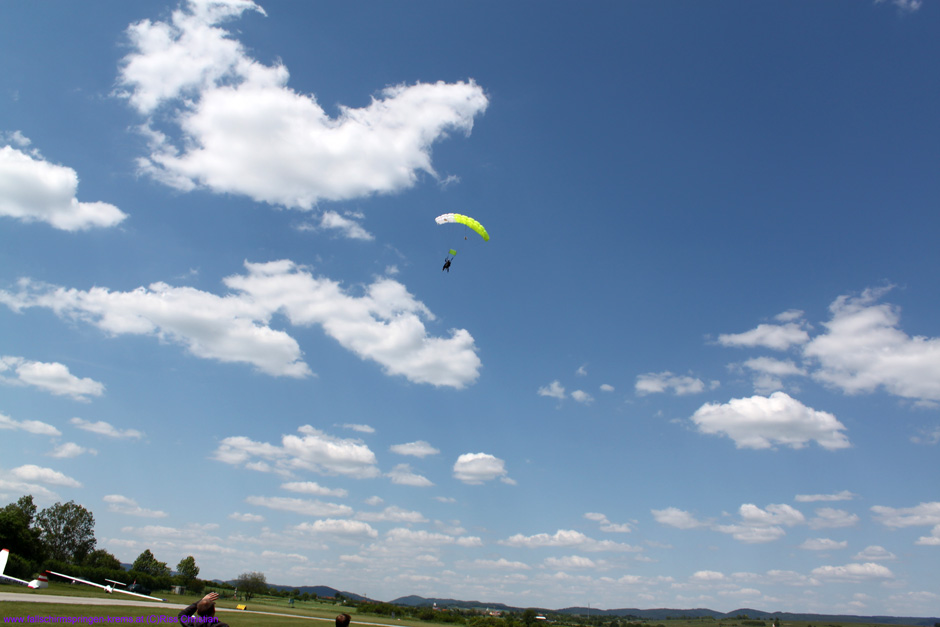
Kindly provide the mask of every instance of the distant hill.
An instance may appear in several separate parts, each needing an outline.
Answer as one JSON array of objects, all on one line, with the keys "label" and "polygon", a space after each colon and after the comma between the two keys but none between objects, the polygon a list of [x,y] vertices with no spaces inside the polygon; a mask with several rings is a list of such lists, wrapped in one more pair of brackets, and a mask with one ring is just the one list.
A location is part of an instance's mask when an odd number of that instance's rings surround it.
[{"label": "distant hill", "polygon": [[[532,608],[541,613],[574,615],[611,616],[628,619],[664,620],[670,618],[690,618],[709,617],[715,619],[729,619],[746,614],[751,619],[769,620],[776,618],[786,621],[818,623],[861,623],[891,625],[907,625],[921,627],[933,627],[940,624],[940,617],[859,616],[855,615],[839,615],[781,612],[768,612],[747,607],[724,613],[705,608],[685,609],[673,609],[665,608],[649,609],[627,608],[604,610],[596,608],[574,607],[554,609]],[[394,599],[387,603],[409,607],[430,607],[521,612],[529,608],[511,606],[501,603],[438,598],[428,598],[412,595]],[[307,593],[322,598],[335,598],[337,594],[358,602],[380,602],[355,593],[343,591],[327,586],[291,586],[270,584],[269,587],[281,590],[298,590],[300,594]],[[225,583],[236,585],[234,580]]]},{"label": "distant hill", "polygon": [[[786,612],[769,612],[748,608],[744,608],[724,613],[705,608],[685,609],[670,609],[666,608],[648,609],[627,608],[607,610],[583,607],[572,607],[563,609],[553,610],[542,608],[533,608],[540,612],[573,615],[613,616],[627,618],[663,620],[669,618],[686,618],[709,617],[716,619],[727,619],[746,614],[751,619],[772,619],[776,617],[784,621],[792,621],[830,623],[872,623],[888,625],[910,625],[922,627],[933,627],[940,622],[940,618],[934,617],[857,616],[847,615],[805,614]],[[467,609],[488,609],[515,612],[520,612],[527,608],[514,607],[499,603],[485,603],[477,601],[464,601],[451,599],[427,598],[413,595],[399,598],[389,602],[396,605],[419,607],[427,606],[452,607]]]},{"label": "distant hill", "polygon": [[[736,616],[747,611],[740,611],[727,614],[704,608],[684,609],[675,609],[659,608],[643,610],[635,608],[629,608],[609,610],[601,610],[594,608],[575,607],[556,610],[556,613],[576,615],[592,615],[615,616],[625,618],[650,619],[683,618],[692,618],[709,617],[718,619]],[[754,615],[748,614],[751,618],[763,618]]]},{"label": "distant hill", "polygon": [[[272,584],[268,584],[268,588],[273,588],[280,591],[287,590],[296,590],[301,594],[307,593],[311,595],[315,595],[319,598],[335,598],[338,593],[346,598],[358,602],[371,601],[373,600],[363,596],[352,592],[340,591],[334,588],[326,586],[295,586]],[[229,585],[236,586],[237,580],[231,580],[229,581],[221,582]]]},{"label": "distant hill", "polygon": [[594,608],[574,607],[555,611],[563,614],[606,615],[626,618],[630,617],[650,619],[709,617],[717,619],[727,619],[746,614],[750,619],[763,619],[770,620],[776,617],[784,621],[818,622],[831,623],[873,623],[889,625],[911,625],[931,627],[940,622],[939,618],[920,617],[869,616],[836,615],[782,612],[769,612],[748,608],[743,608],[725,613],[703,608],[693,609],[655,609],[643,610],[631,608],[608,610],[599,610]]},{"label": "distant hill", "polygon": [[398,605],[412,607],[428,607],[432,606],[443,607],[457,607],[467,609],[490,609],[504,611],[521,611],[526,608],[514,608],[501,603],[487,603],[476,601],[464,601],[451,599],[431,598],[426,598],[412,595],[398,598],[389,602],[394,605]]}]

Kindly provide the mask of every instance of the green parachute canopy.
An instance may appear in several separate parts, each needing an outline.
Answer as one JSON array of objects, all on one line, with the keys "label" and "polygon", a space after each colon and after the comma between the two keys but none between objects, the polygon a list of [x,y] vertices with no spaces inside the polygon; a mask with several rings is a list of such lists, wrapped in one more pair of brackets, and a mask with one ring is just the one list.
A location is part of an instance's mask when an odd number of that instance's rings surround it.
[{"label": "green parachute canopy", "polygon": [[479,234],[485,241],[489,241],[489,236],[485,228],[476,220],[468,216],[454,213],[449,213],[438,216],[435,220],[438,224],[456,223],[465,225]]}]

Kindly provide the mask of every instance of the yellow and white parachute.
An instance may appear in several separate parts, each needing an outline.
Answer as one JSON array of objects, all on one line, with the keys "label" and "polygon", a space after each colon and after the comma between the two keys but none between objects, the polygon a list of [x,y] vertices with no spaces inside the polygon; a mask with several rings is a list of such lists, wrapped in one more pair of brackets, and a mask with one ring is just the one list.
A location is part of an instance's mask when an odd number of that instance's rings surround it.
[{"label": "yellow and white parachute", "polygon": [[456,223],[465,225],[469,228],[478,233],[485,241],[489,241],[489,236],[486,230],[481,223],[471,217],[460,214],[452,213],[448,213],[439,216],[434,220],[439,224]]}]

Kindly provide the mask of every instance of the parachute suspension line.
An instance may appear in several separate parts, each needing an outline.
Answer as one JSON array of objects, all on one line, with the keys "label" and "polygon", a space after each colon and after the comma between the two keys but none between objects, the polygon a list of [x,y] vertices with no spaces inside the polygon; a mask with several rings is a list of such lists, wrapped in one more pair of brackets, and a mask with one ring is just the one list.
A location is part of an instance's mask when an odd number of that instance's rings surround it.
[{"label": "parachute suspension line", "polygon": [[[473,231],[480,235],[484,241],[489,241],[489,235],[481,223],[471,217],[460,214],[452,213],[443,214],[435,218],[436,223],[441,225],[454,223],[455,224],[460,224],[464,226],[463,232],[466,233],[468,229]],[[457,253],[456,249],[449,249],[450,257],[446,259],[444,269],[449,270],[450,261]],[[468,239],[468,235],[464,235],[464,241]]]}]

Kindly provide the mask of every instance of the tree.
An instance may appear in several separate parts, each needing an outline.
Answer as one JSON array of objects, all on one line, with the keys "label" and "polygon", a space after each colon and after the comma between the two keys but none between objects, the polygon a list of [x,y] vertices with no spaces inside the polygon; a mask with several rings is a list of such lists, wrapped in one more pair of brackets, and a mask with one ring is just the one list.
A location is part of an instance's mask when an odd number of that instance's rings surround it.
[{"label": "tree", "polygon": [[111,570],[122,570],[121,562],[113,555],[104,549],[96,549],[87,555],[83,561],[83,565],[86,566]]},{"label": "tree", "polygon": [[206,586],[206,582],[200,579],[196,578],[191,581],[187,586],[187,590],[191,593],[197,595],[197,596],[202,594]]},{"label": "tree", "polygon": [[265,575],[259,572],[247,572],[242,574],[237,578],[236,583],[238,590],[246,595],[246,600],[250,600],[254,594],[261,594],[267,591],[267,585]]},{"label": "tree", "polygon": [[145,549],[135,560],[132,566],[131,570],[141,572],[156,577],[169,576],[170,570],[166,563],[158,561],[149,549]]},{"label": "tree", "polygon": [[94,534],[94,516],[87,510],[73,501],[63,504],[58,502],[40,512],[37,518],[37,525],[40,530],[40,539],[46,551],[52,559],[73,563],[80,562],[95,549],[96,541]]},{"label": "tree", "polygon": [[529,608],[523,611],[522,617],[522,621],[526,627],[530,627],[536,622],[536,618],[537,614],[536,610],[532,608]]},{"label": "tree", "polygon": [[435,616],[435,612],[432,607],[424,606],[417,609],[417,616],[420,620],[429,621],[434,620]]},{"label": "tree", "polygon": [[22,516],[27,526],[32,526],[37,510],[37,506],[33,503],[33,499],[32,495],[25,495],[19,498],[16,503],[12,503],[3,509],[17,512]]},{"label": "tree", "polygon": [[191,555],[181,560],[177,566],[177,570],[184,583],[184,585],[188,587],[193,580],[197,577],[200,571],[199,567],[196,565],[194,557]]},{"label": "tree", "polygon": [[15,503],[11,503],[0,510],[0,545],[10,551],[11,555],[27,561],[38,561],[42,559],[43,553],[39,529],[34,526],[35,516],[37,508],[33,503],[33,498],[30,494],[22,497]]}]

